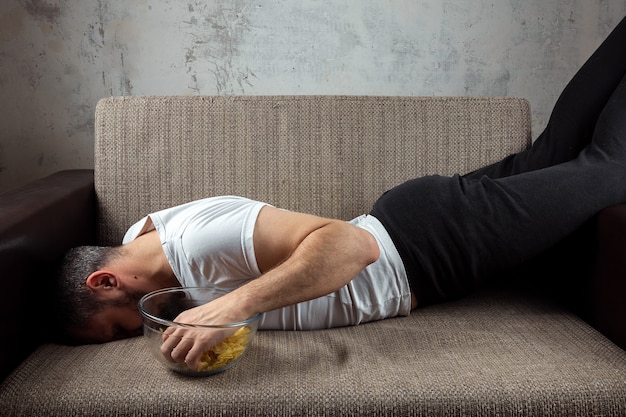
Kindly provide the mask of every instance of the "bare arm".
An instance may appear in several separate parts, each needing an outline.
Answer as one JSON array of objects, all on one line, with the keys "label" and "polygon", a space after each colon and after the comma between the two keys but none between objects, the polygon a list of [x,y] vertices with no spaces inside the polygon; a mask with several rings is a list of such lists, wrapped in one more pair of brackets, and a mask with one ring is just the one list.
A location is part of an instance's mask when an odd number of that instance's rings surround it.
[{"label": "bare arm", "polygon": [[267,271],[264,275],[233,292],[232,296],[237,298],[245,317],[312,299],[334,292],[349,282],[365,267],[378,259],[379,249],[374,238],[369,232],[342,221],[325,219],[314,216],[284,211],[267,207],[260,214],[255,231],[255,247],[259,264],[262,270]]},{"label": "bare arm", "polygon": [[[272,310],[319,297],[335,291],[348,283],[364,268],[379,257],[379,249],[374,238],[369,232],[342,221],[326,219],[310,215],[281,210],[271,207],[264,207],[260,213],[255,227],[254,242],[257,261],[263,275],[213,302],[181,314],[180,319],[197,323],[217,324],[244,320],[258,313]],[[179,362],[185,362],[191,367],[196,366],[202,353],[207,349],[210,342],[178,343],[180,336],[176,338],[168,338],[164,343],[162,350],[164,354]],[[184,337],[189,340],[189,331]]]}]

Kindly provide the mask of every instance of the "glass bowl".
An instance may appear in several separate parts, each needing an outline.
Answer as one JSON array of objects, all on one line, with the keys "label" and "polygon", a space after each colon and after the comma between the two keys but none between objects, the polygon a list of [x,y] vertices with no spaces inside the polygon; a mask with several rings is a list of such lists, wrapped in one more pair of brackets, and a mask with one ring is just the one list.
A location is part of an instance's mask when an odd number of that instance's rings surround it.
[{"label": "glass bowl", "polygon": [[[200,325],[192,323],[182,323],[173,321],[182,311],[208,303],[230,291],[216,288],[193,287],[187,288],[177,287],[154,291],[142,297],[139,303],[139,310],[142,317],[144,338],[147,342],[152,353],[159,362],[171,370],[184,374],[194,376],[204,376],[221,372],[237,364],[245,353],[256,333],[262,313],[242,322],[213,325]],[[222,341],[203,354],[201,362],[198,369],[191,369],[185,364],[176,363],[166,359],[160,350],[165,330],[170,327],[189,328],[196,330],[205,330],[212,333],[223,332]]]}]

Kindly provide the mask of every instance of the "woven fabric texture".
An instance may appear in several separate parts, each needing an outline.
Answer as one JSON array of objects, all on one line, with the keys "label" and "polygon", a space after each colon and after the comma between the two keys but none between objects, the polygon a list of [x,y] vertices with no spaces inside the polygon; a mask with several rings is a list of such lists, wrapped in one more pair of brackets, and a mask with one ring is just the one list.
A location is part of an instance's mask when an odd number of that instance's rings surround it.
[{"label": "woven fabric texture", "polygon": [[530,129],[528,103],[522,99],[507,98],[427,97],[391,97],[282,96],[278,97],[118,97],[105,99],[98,103],[96,114],[95,179],[100,211],[100,240],[106,244],[117,244],[128,226],[151,211],[207,196],[233,194],[263,201],[279,207],[333,218],[348,219],[367,212],[381,193],[405,180],[427,174],[449,174],[466,172],[520,150],[529,145]]},{"label": "woven fabric texture", "polygon": [[576,317],[540,300],[509,293],[485,293],[460,302],[427,308],[406,318],[392,319],[360,326],[312,332],[259,332],[250,349],[238,365],[220,374],[204,378],[184,377],[166,370],[152,357],[141,338],[100,345],[73,347],[44,345],[0,387],[0,408],[3,416],[98,416],[245,416],[262,415],[285,416],[392,416],[626,416],[626,353]]}]

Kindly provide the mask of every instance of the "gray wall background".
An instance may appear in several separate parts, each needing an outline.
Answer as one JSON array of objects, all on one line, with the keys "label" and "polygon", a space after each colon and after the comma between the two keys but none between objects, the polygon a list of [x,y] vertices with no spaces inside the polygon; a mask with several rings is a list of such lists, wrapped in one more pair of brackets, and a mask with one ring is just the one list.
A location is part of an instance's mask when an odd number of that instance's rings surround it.
[{"label": "gray wall background", "polygon": [[0,13],[0,192],[64,168],[92,168],[94,108],[99,98],[111,95],[252,95],[280,94],[435,95],[485,95],[526,97],[532,105],[535,136],[545,124],[554,101],[569,78],[626,13],[626,0],[319,0],[232,0],[1,0]]}]

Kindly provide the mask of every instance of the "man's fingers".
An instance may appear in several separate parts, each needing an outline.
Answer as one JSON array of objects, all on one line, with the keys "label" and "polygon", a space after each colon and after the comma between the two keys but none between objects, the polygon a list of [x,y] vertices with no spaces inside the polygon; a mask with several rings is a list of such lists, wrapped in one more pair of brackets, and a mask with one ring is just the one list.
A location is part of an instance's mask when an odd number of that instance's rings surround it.
[{"label": "man's fingers", "polygon": [[193,370],[198,369],[201,359],[202,355],[209,349],[202,344],[196,343],[188,352],[185,358],[185,362],[189,368]]},{"label": "man's fingers", "polygon": [[[186,358],[189,351],[193,348],[194,344],[194,339],[182,338],[176,347],[171,352],[172,359],[178,363],[186,363]],[[195,368],[190,368],[193,369]]]},{"label": "man's fingers", "polygon": [[185,363],[185,359],[189,351],[193,348],[194,344],[194,339],[188,338],[184,338],[180,339],[178,343],[170,352],[171,359],[176,362],[181,364]]},{"label": "man's fingers", "polygon": [[188,329],[170,327],[164,331],[162,339],[161,352],[168,361],[185,364],[191,369],[197,369],[201,361],[202,355],[234,332],[232,329],[215,331],[210,332],[204,331],[196,331]]},{"label": "man's fingers", "polygon": [[167,360],[174,362],[184,363],[184,359],[187,353],[193,346],[193,338],[184,338],[185,332],[180,329],[175,329],[171,327],[164,332],[163,338],[163,342],[161,346],[161,352]]}]

